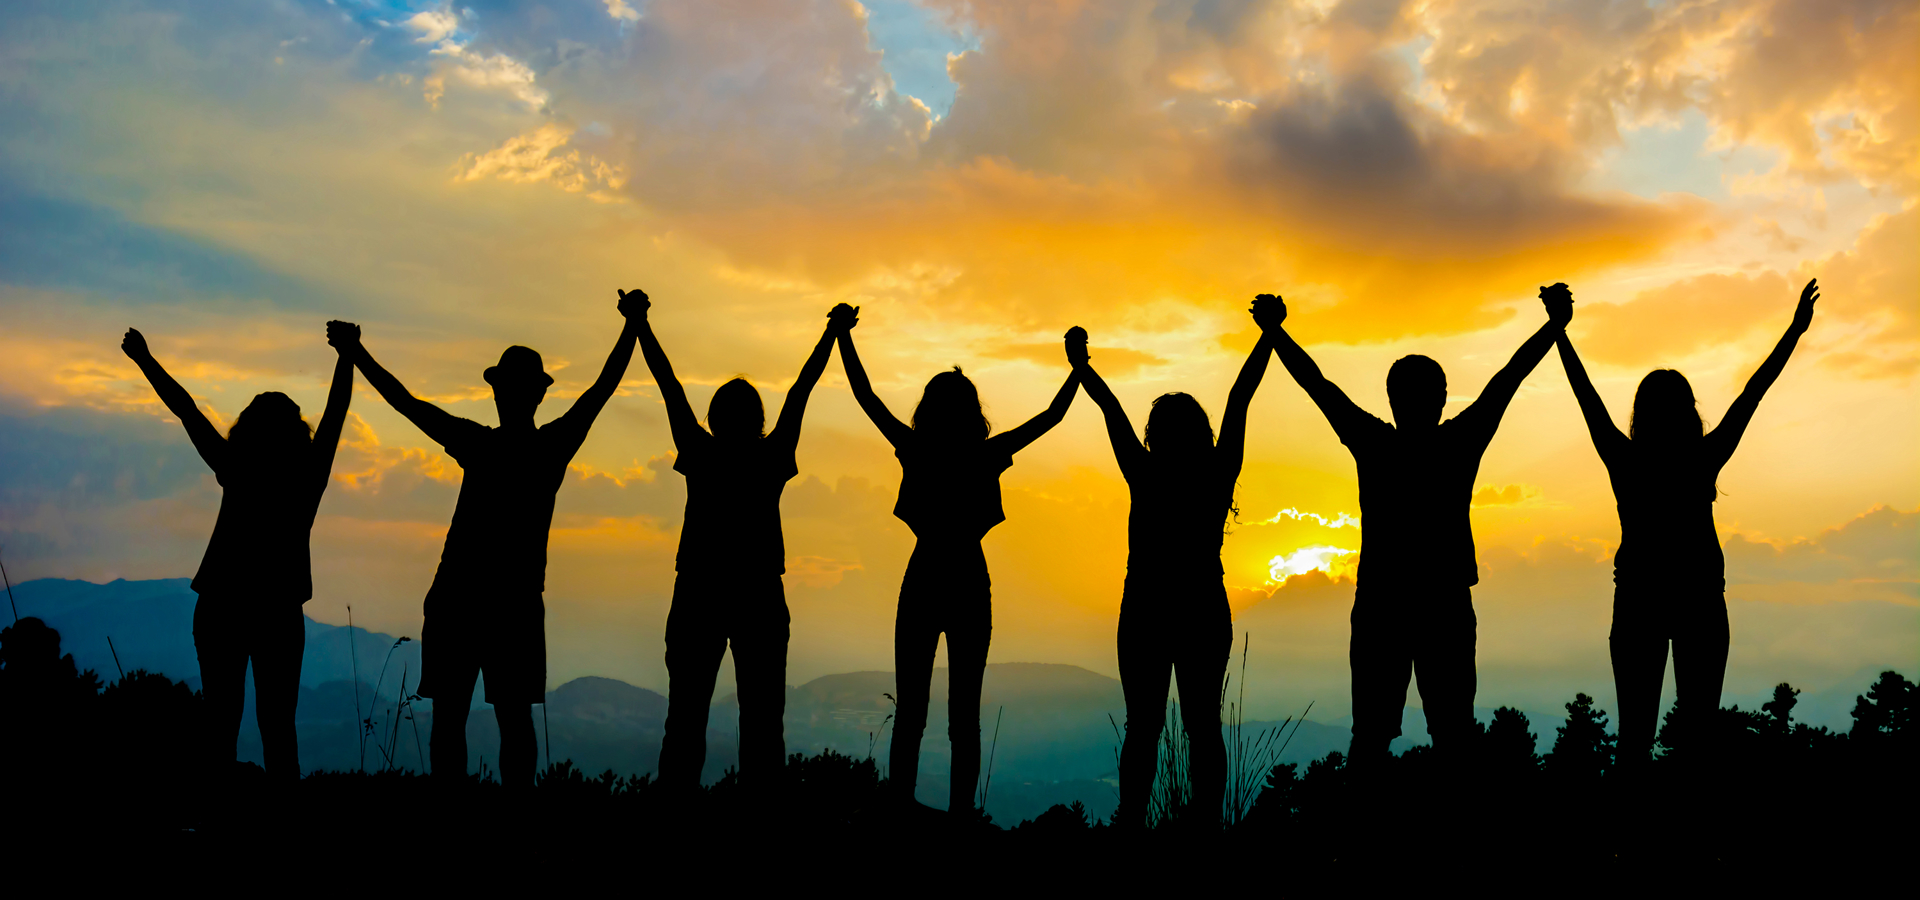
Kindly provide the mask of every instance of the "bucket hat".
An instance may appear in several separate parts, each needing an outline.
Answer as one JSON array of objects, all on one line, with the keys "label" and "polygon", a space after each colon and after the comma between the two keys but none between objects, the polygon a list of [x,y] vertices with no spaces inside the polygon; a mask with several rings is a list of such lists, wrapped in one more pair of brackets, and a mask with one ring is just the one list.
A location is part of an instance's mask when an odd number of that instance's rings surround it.
[{"label": "bucket hat", "polygon": [[503,353],[498,364],[485,370],[483,376],[487,383],[496,387],[545,387],[553,384],[553,378],[545,373],[542,359],[538,352],[526,347],[517,345],[508,347]]}]

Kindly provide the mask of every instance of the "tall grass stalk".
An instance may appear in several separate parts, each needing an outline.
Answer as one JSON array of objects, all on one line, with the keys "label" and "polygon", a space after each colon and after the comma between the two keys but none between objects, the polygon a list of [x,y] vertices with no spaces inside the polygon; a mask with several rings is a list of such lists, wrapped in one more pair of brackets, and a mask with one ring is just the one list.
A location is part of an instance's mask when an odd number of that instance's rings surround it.
[{"label": "tall grass stalk", "polygon": [[984,814],[986,801],[990,791],[994,757],[997,751],[997,738],[1004,712],[1004,705],[1000,705],[996,718],[996,726],[991,746],[986,773],[980,796],[980,809]]},{"label": "tall grass stalk", "polygon": [[1265,779],[1304,721],[1306,712],[1297,720],[1291,716],[1278,725],[1270,727],[1250,736],[1245,731],[1245,702],[1246,672],[1250,643],[1250,633],[1243,642],[1241,681],[1236,702],[1224,702],[1231,672],[1223,683],[1222,694],[1226,715],[1228,769],[1222,814],[1223,823],[1228,827],[1240,824],[1250,812],[1265,784]]},{"label": "tall grass stalk", "polygon": [[10,578],[5,572],[3,560],[0,560],[0,579],[4,580],[15,624],[19,622],[19,617],[17,607],[11,587]]},{"label": "tall grass stalk", "polygon": [[1170,824],[1182,816],[1191,800],[1192,792],[1189,777],[1190,746],[1179,713],[1179,702],[1170,700],[1164,726],[1158,740],[1157,766],[1146,818],[1148,828],[1156,828]]},{"label": "tall grass stalk", "polygon": [[359,748],[360,770],[364,772],[365,752],[365,734],[360,724],[364,721],[361,711],[360,703],[359,684],[357,672],[357,647],[352,635],[353,627],[351,615],[351,605],[347,603],[346,607],[349,624],[347,639],[349,646],[354,688],[355,712],[354,720],[356,724],[356,728],[361,730],[359,741]]}]

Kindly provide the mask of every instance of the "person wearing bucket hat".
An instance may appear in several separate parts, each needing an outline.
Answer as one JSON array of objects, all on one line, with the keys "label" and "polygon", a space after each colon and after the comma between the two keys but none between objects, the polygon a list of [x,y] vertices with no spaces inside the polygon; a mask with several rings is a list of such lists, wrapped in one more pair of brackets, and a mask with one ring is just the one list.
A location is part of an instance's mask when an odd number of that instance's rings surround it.
[{"label": "person wearing bucket hat", "polygon": [[[218,774],[231,767],[243,716],[247,670],[252,663],[257,718],[267,773],[276,780],[296,781],[301,776],[294,719],[305,640],[303,605],[312,595],[310,533],[329,475],[352,395],[353,365],[340,346],[327,403],[317,428],[308,426],[294,400],[279,392],[262,392],[241,412],[223,438],[187,392],[153,356],[139,330],[128,329],[121,348],[140,367],[169,411],[179,420],[221,486],[222,497],[212,537],[191,586],[198,594],[192,632],[202,675],[208,760]],[[329,335],[353,325],[330,321]]]},{"label": "person wearing bucket hat", "polygon": [[491,427],[451,414],[411,393],[367,352],[356,329],[338,336],[369,383],[397,410],[441,446],[465,471],[437,572],[424,602],[421,679],[417,693],[436,702],[430,749],[431,770],[447,785],[465,784],[467,769],[466,719],[477,680],[484,673],[487,702],[493,705],[501,740],[499,768],[502,785],[531,789],[538,757],[530,706],[544,701],[546,673],[543,595],[549,533],[556,495],[571,461],[630,364],[645,294],[622,292],[619,307],[627,322],[597,379],[562,416],[536,428],[533,417],[552,382],[537,351],[512,345],[482,375],[492,388],[500,425]]},{"label": "person wearing bucket hat", "polygon": [[665,634],[669,703],[658,767],[659,784],[683,796],[698,788],[705,761],[709,710],[720,664],[731,645],[739,696],[739,779],[761,802],[775,798],[785,762],[784,707],[790,618],[784,595],[785,551],[779,504],[786,483],[798,474],[795,455],[807,402],[827,363],[837,336],[851,326],[856,311],[843,303],[833,309],[828,324],[787,394],[773,432],[765,433],[764,408],[757,390],[743,377],[721,384],[710,401],[706,428],[702,428],[640,304],[638,332],[641,351],[662,396],[676,448],[675,470],[687,479],[687,502],[676,562],[677,573]]}]

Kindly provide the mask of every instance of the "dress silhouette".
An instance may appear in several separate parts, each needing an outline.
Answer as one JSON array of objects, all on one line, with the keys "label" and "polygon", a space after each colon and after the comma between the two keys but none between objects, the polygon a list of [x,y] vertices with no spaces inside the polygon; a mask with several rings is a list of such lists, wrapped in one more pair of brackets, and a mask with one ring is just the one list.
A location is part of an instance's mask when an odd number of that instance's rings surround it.
[{"label": "dress silhouette", "polygon": [[1247,410],[1267,368],[1272,346],[1265,335],[1257,342],[1229,393],[1217,444],[1205,411],[1190,394],[1168,392],[1153,400],[1143,444],[1114,394],[1089,364],[1085,331],[1077,327],[1067,334],[1067,355],[1088,394],[1101,408],[1117,461],[1132,497],[1128,525],[1129,551],[1117,639],[1119,669],[1126,703],[1126,731],[1121,753],[1119,825],[1143,827],[1158,762],[1158,741],[1164,727],[1170,674],[1178,680],[1182,723],[1188,739],[1192,816],[1217,826],[1226,782],[1226,751],[1221,732],[1219,698],[1231,649],[1232,619],[1223,580],[1221,548],[1243,459]]},{"label": "dress silhouette", "polygon": [[478,676],[485,674],[486,701],[493,705],[501,740],[499,770],[503,785],[531,788],[537,758],[531,706],[544,701],[546,666],[543,596],[547,546],[555,499],[570,462],[631,361],[637,326],[634,304],[623,294],[620,306],[627,322],[598,379],[559,417],[536,429],[532,418],[553,379],[544,372],[540,354],[523,346],[510,346],[483,376],[492,387],[500,425],[492,428],[451,414],[413,395],[365,351],[357,329],[337,335],[375,390],[462,466],[464,476],[439,566],[424,603],[421,679],[417,693],[434,701],[430,754],[432,771],[452,784],[464,781],[467,771],[466,722]]},{"label": "dress silhouette", "polygon": [[1676,680],[1676,727],[1686,740],[1695,741],[1700,759],[1712,754],[1698,743],[1711,743],[1710,716],[1718,708],[1729,651],[1730,633],[1724,594],[1724,559],[1713,516],[1718,474],[1733,454],[1762,397],[1781,373],[1799,338],[1809,326],[1818,292],[1817,282],[1807,282],[1790,327],[1715,428],[1706,433],[1690,384],[1681,373],[1667,368],[1648,373],[1637,389],[1628,434],[1617,429],[1569,340],[1563,333],[1557,340],[1559,352],[1596,449],[1606,467],[1618,507],[1622,535],[1615,559],[1614,617],[1609,641],[1618,699],[1618,761],[1631,770],[1647,762],[1654,739],[1669,642],[1672,647]]},{"label": "dress silhouette", "polygon": [[946,633],[949,657],[949,738],[952,748],[950,813],[971,812],[980,766],[980,699],[992,628],[990,579],[980,542],[1004,517],[998,478],[1012,463],[1012,457],[1062,420],[1077,391],[1077,377],[1070,374],[1047,409],[1015,429],[992,436],[973,383],[957,368],[935,375],[928,383],[909,424],[899,421],[874,392],[850,337],[858,309],[836,310],[836,315],[850,315],[838,337],[842,361],[857,401],[896,451],[903,473],[894,513],[914,532],[917,541],[902,580],[895,635],[897,706],[889,758],[889,780],[901,804],[912,804],[919,766],[919,750],[928,717],[932,669],[941,632]]},{"label": "dress silhouette", "polygon": [[675,469],[686,477],[688,496],[676,565],[677,575],[666,631],[666,663],[670,681],[669,706],[658,766],[660,783],[682,789],[698,787],[704,763],[709,712],[719,667],[731,643],[738,689],[740,778],[743,785],[775,783],[784,767],[785,672],[790,620],[782,580],[786,565],[779,502],[787,481],[798,474],[795,452],[808,399],[826,365],[835,337],[852,317],[834,317],[790,389],[772,434],[764,433],[764,411],[758,391],[742,377],[721,385],[709,405],[708,429],[702,428],[645,315],[649,304],[638,291],[626,296],[637,297],[639,345],[664,400],[676,449]]},{"label": "dress silhouette", "polygon": [[1279,296],[1260,295],[1253,313],[1288,371],[1315,402],[1357,462],[1363,534],[1350,636],[1353,733],[1349,758],[1363,766],[1387,755],[1390,741],[1398,736],[1409,680],[1415,672],[1435,751],[1455,753],[1477,732],[1472,706],[1476,688],[1475,649],[1477,625],[1470,593],[1479,576],[1469,516],[1472,492],[1480,461],[1517,389],[1546,353],[1571,316],[1571,303],[1548,302],[1549,321],[1531,336],[1469,406],[1454,418],[1441,421],[1448,392],[1444,372],[1435,360],[1412,354],[1393,363],[1386,382],[1395,423],[1390,424],[1362,410],[1334,385],[1282,327],[1287,311]]},{"label": "dress silhouette", "polygon": [[[267,772],[276,779],[297,780],[300,776],[295,719],[305,635],[303,605],[312,595],[310,532],[326,486],[352,394],[353,368],[343,349],[335,365],[328,400],[317,429],[306,424],[295,401],[279,391],[257,394],[222,437],[183,388],[152,355],[141,332],[129,328],[121,348],[139,366],[168,410],[179,420],[222,488],[221,504],[209,544],[191,586],[198,594],[192,625],[206,711],[207,760],[217,767],[232,761],[243,714],[245,682],[249,661],[253,666],[257,720]],[[329,333],[348,325],[329,322]]]}]

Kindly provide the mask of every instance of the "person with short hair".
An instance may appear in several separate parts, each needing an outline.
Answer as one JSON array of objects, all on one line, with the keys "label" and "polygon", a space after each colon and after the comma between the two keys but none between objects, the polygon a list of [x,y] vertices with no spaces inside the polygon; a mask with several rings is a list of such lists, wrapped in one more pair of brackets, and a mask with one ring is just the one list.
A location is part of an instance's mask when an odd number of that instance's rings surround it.
[{"label": "person with short hair", "polygon": [[644,294],[621,292],[620,308],[626,323],[597,380],[559,417],[536,428],[533,417],[553,381],[536,350],[512,345],[482,375],[492,389],[500,425],[491,427],[453,415],[413,395],[363,348],[358,327],[329,328],[330,339],[342,344],[375,390],[462,466],[464,475],[437,572],[425,600],[421,637],[422,671],[417,694],[435,701],[430,751],[432,773],[447,784],[463,782],[467,772],[466,722],[477,680],[482,674],[500,732],[499,774],[503,786],[532,788],[538,757],[530,707],[545,700],[546,662],[544,589],[549,535],[556,497],[570,462],[629,366]]},{"label": "person with short hair", "polygon": [[710,401],[706,429],[701,426],[647,317],[650,302],[640,297],[636,317],[641,352],[659,388],[676,448],[675,470],[687,479],[687,500],[676,561],[677,576],[665,633],[669,704],[658,768],[659,783],[681,792],[699,786],[706,755],[706,735],[718,668],[731,645],[739,699],[739,779],[765,798],[778,783],[785,764],[784,714],[786,662],[791,620],[784,593],[785,549],[779,502],[787,482],[799,473],[795,456],[806,407],[840,332],[851,325],[851,308],[842,304],[830,313],[828,325],[790,388],[773,431],[766,433],[764,407],[757,389],[742,376],[721,384]]},{"label": "person with short hair", "polygon": [[1469,512],[1479,465],[1515,393],[1572,318],[1571,297],[1558,285],[1540,290],[1549,318],[1519,349],[1467,408],[1443,422],[1448,383],[1439,363],[1421,354],[1402,357],[1388,371],[1387,388],[1394,421],[1390,424],[1362,410],[1326,377],[1282,326],[1288,314],[1282,297],[1264,294],[1257,297],[1252,314],[1287,369],[1316,404],[1356,460],[1362,516],[1362,543],[1351,622],[1352,719],[1351,762],[1365,766],[1388,756],[1390,742],[1402,734],[1400,723],[1410,679],[1415,673],[1435,751],[1456,755],[1479,731],[1474,717],[1476,620],[1470,591],[1479,578]]},{"label": "person with short hair", "polygon": [[246,675],[252,662],[257,715],[266,772],[276,780],[295,781],[301,777],[295,720],[305,639],[304,604],[313,594],[310,536],[319,503],[326,488],[352,394],[353,368],[346,349],[332,339],[337,330],[355,327],[348,323],[328,322],[329,341],[338,352],[327,403],[317,428],[306,423],[296,402],[280,391],[258,393],[222,437],[183,387],[158,363],[138,329],[127,330],[121,347],[145,375],[168,410],[178,419],[223,490],[213,533],[191,587],[198,595],[192,625],[206,711],[205,737],[209,762],[232,763],[244,712]]}]

